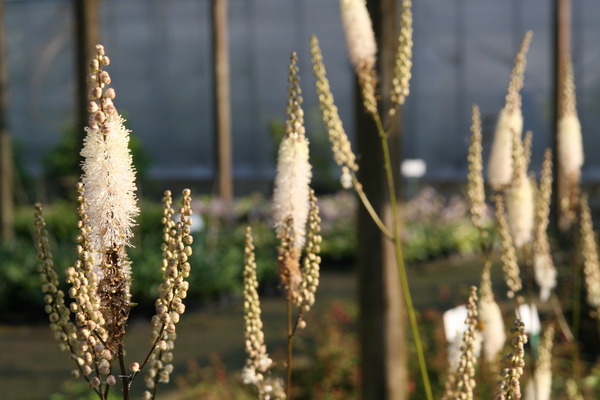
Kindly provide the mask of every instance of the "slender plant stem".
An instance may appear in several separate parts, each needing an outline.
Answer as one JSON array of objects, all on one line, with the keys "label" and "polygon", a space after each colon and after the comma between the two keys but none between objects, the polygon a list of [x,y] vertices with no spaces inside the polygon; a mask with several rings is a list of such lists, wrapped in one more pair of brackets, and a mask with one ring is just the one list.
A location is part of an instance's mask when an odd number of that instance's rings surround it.
[{"label": "slender plant stem", "polygon": [[393,236],[383,222],[375,210],[364,192],[362,185],[358,180],[354,172],[351,173],[352,178],[353,186],[361,201],[375,223],[381,231],[389,240],[393,240]]},{"label": "slender plant stem", "polygon": [[122,344],[119,344],[118,349],[118,356],[120,367],[122,383],[123,397],[124,400],[130,400],[129,388],[131,380],[131,376],[128,375],[126,370],[124,357],[123,346]]},{"label": "slender plant stem", "polygon": [[292,323],[292,305],[291,296],[288,292],[287,299],[287,354],[286,377],[286,400],[291,400],[291,386],[292,364],[292,344],[294,333],[294,329]]},{"label": "slender plant stem", "polygon": [[426,394],[427,400],[433,400],[433,397],[425,358],[414,307],[411,294],[401,245],[400,230],[400,223],[397,199],[388,141],[387,140],[388,136],[384,130],[381,120],[377,114],[374,118],[379,134],[384,157],[384,163],[393,218],[393,239],[397,266],[399,271],[400,279],[415,345],[421,374]]}]

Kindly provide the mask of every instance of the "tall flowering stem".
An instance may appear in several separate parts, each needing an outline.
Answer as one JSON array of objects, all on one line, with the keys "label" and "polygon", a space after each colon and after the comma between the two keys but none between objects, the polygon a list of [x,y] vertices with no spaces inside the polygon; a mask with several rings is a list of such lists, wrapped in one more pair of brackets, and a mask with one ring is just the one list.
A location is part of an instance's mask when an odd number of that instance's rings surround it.
[{"label": "tall flowering stem", "polygon": [[130,387],[136,375],[149,363],[151,378],[145,381],[151,390],[144,393],[144,399],[154,399],[158,382],[168,382],[172,367],[175,326],[185,309],[181,300],[187,296],[188,284],[185,280],[189,275],[192,238],[190,234],[191,200],[189,190],[184,190],[179,222],[173,222],[170,193],[166,194],[165,224],[163,249],[165,257],[162,264],[164,279],[157,304],[157,314],[153,319],[153,346],[142,364],[134,363],[127,369],[123,341],[131,306],[131,268],[127,250],[133,236],[134,219],[139,213],[136,196],[135,172],[129,147],[129,133],[114,105],[115,91],[107,86],[112,82],[109,74],[102,69],[110,63],[102,45],[96,45],[96,54],[89,64],[89,120],[81,154],[83,158],[81,182],[77,186],[79,206],[78,210],[77,261],[66,269],[66,281],[70,286],[68,293],[72,301],[67,307],[64,293],[58,289],[58,282],[51,255],[40,206],[36,206],[36,230],[44,298],[52,329],[61,349],[69,351],[77,367],[72,373],[73,377],[82,376],[101,400],[106,400],[111,387],[121,380],[123,400],[130,399]]},{"label": "tall flowering stem", "polygon": [[[312,169],[309,160],[309,147],[305,132],[296,53],[292,53],[289,66],[286,134],[280,143],[273,199],[273,213],[277,235],[279,240],[277,265],[283,288],[286,292],[287,330],[287,352],[285,394],[278,380],[271,380],[269,384],[261,383],[267,366],[257,366],[256,356],[262,354],[263,350],[248,349],[249,357],[244,373],[246,383],[253,383],[258,386],[261,399],[291,399],[292,351],[294,337],[298,328],[307,326],[302,314],[309,311],[315,300],[315,295],[319,281],[320,249],[320,219],[314,193],[310,188]],[[245,308],[247,325],[253,338],[248,339],[251,343],[257,340],[257,336],[252,331],[259,325],[256,319],[257,300],[249,282],[246,286],[246,302],[249,306]],[[253,276],[252,269],[254,264],[253,247],[248,231],[246,247],[246,275],[251,281]],[[294,322],[294,306],[300,308]]]},{"label": "tall flowering stem", "polygon": [[[375,123],[379,137],[384,159],[384,166],[392,216],[392,226],[387,226],[371,204],[355,174],[357,167],[349,145],[345,145],[345,137],[329,87],[321,54],[316,37],[311,37],[311,47],[313,67],[316,79],[316,87],[324,120],[328,130],[335,160],[342,169],[342,184],[344,188],[353,187],[375,223],[385,237],[393,243],[396,263],[399,271],[400,280],[417,354],[421,375],[428,400],[433,399],[424,353],[411,294],[403,255],[400,232],[401,221],[399,216],[394,179],[394,166],[392,165],[388,140],[388,134],[379,114],[375,94],[375,72],[376,48],[371,21],[364,0],[341,0],[341,15],[344,26],[351,61],[357,74],[366,113],[372,117]],[[405,0],[402,4],[402,16],[403,22],[396,65],[396,81],[392,83],[394,89],[392,103],[402,103],[407,92],[410,75],[412,36],[410,2]],[[352,161],[352,167],[347,161]]]}]

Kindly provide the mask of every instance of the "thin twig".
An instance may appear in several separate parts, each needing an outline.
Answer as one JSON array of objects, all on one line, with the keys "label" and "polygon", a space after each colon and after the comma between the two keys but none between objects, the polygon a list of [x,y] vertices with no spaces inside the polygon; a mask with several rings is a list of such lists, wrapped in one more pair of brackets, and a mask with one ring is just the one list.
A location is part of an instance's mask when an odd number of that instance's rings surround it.
[{"label": "thin twig", "polygon": [[126,370],[124,357],[123,346],[122,344],[119,344],[118,349],[118,357],[120,366],[122,383],[123,397],[124,400],[129,400],[130,398],[129,391],[130,385],[131,379],[132,381],[132,376],[128,375]]},{"label": "thin twig", "polygon": [[393,236],[387,228],[375,210],[364,192],[362,185],[358,180],[354,172],[351,172],[352,182],[356,192],[357,193],[365,208],[368,212],[375,223],[387,239],[393,240]]},{"label": "thin twig", "polygon": [[291,295],[288,291],[287,300],[287,354],[286,377],[286,400],[292,400],[291,393],[291,387],[292,365],[292,345],[293,337],[295,329],[293,329],[292,324],[292,302]]}]

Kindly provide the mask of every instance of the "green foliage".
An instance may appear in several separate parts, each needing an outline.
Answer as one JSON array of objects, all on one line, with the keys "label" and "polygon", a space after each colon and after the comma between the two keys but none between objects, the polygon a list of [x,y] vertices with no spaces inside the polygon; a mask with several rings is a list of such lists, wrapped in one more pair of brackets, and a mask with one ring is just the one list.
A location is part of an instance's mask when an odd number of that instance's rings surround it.
[{"label": "green foliage", "polygon": [[183,400],[201,399],[206,400],[251,400],[256,399],[256,394],[253,393],[251,388],[242,383],[240,374],[230,373],[217,354],[211,355],[211,365],[203,367],[194,361],[188,362],[188,367],[185,376],[177,379],[177,383],[180,389],[180,398]]},{"label": "green foliage", "polygon": [[[98,395],[90,389],[88,385],[80,380],[69,379],[61,385],[61,392],[50,395],[49,400],[98,400]],[[119,386],[115,386],[111,392],[109,392],[107,400],[115,400],[122,399],[120,395],[121,390]]]},{"label": "green foliage", "polygon": [[317,319],[312,317],[305,332],[309,338],[303,342],[302,348],[309,360],[306,370],[297,374],[298,378],[297,390],[301,393],[294,397],[298,399],[325,400],[350,400],[359,398],[359,372],[360,361],[356,328],[356,311],[341,303],[334,303],[327,313]]},{"label": "green foliage", "polygon": [[[259,279],[262,288],[272,288],[277,285],[276,264],[277,244],[270,217],[270,202],[262,196],[254,195],[237,200],[231,207],[211,197],[201,197],[195,201],[196,222],[203,228],[194,234],[193,253],[191,257],[190,298],[200,302],[212,301],[225,294],[241,293],[245,225],[252,226],[255,244]],[[477,251],[478,233],[472,226],[459,200],[447,204],[430,191],[407,204],[407,219],[405,243],[406,262],[413,263],[455,253],[466,253]],[[32,241],[32,208],[18,206],[15,212],[17,240],[0,244],[0,310],[8,310],[17,305],[41,305],[42,296],[39,291],[36,256],[37,252]],[[137,303],[152,307],[162,279],[161,270],[162,205],[156,202],[141,201],[141,213],[137,220],[133,247],[129,250],[134,276],[132,294]],[[319,201],[322,219],[322,256],[324,268],[334,265],[344,268],[353,267],[356,248],[355,210],[357,205],[355,197],[346,191],[330,196],[323,196]],[[74,202],[58,201],[45,207],[44,214],[49,234],[53,242],[56,269],[61,273],[74,262],[77,218]]]}]

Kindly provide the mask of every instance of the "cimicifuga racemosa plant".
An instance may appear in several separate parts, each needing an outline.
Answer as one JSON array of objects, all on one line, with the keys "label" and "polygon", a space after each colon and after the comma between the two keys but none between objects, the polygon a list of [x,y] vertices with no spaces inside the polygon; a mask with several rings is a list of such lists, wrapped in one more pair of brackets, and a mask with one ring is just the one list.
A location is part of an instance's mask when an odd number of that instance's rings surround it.
[{"label": "cimicifuga racemosa plant", "polygon": [[561,228],[568,229],[576,219],[576,209],[578,204],[581,168],[584,162],[584,156],[581,127],[576,107],[576,99],[574,78],[572,61],[570,57],[563,60],[564,74],[562,81],[563,85],[559,93],[557,132],[557,149],[559,172],[562,178],[559,182],[562,186],[559,191],[560,195],[559,206],[562,215],[560,220]]},{"label": "cimicifuga racemosa plant", "polygon": [[102,45],[96,45],[96,56],[90,62],[88,81],[90,87],[88,109],[90,116],[81,154],[83,158],[81,182],[77,185],[79,206],[77,261],[66,269],[66,280],[70,287],[68,291],[71,301],[67,308],[64,294],[58,287],[58,275],[55,271],[42,215],[41,205],[36,205],[37,242],[46,306],[51,325],[61,349],[69,352],[76,366],[72,376],[82,376],[101,400],[107,399],[110,388],[120,380],[122,385],[121,391],[124,399],[130,399],[130,386],[137,374],[148,364],[153,375],[144,399],[155,398],[157,382],[169,382],[175,326],[185,309],[182,302],[188,288],[186,280],[191,270],[187,259],[191,254],[191,202],[189,190],[184,190],[179,223],[172,222],[171,196],[168,191],[165,196],[164,239],[163,251],[165,256],[162,267],[165,279],[161,286],[156,315],[153,319],[153,341],[147,356],[142,363],[134,362],[127,370],[123,342],[131,306],[131,266],[127,253],[133,234],[134,219],[139,213],[136,196],[135,173],[129,148],[129,131],[114,105],[115,90],[107,87],[112,81],[104,67],[110,63]]},{"label": "cimicifuga racemosa plant", "polygon": [[535,279],[540,289],[540,299],[545,302],[549,299],[551,292],[556,286],[556,281],[557,273],[552,256],[549,242],[547,232],[549,221],[550,206],[552,189],[552,153],[550,149],[546,149],[544,156],[540,179],[535,201],[535,221],[533,255],[533,266]]},{"label": "cimicifuga racemosa plant", "polygon": [[[260,317],[260,305],[256,288],[256,265],[250,229],[247,230],[246,240],[244,307],[246,328],[246,349],[248,357],[243,373],[244,381],[257,387],[260,399],[291,399],[292,345],[297,330],[307,327],[304,315],[313,306],[319,281],[320,257],[320,220],[316,197],[310,186],[312,172],[309,160],[309,145],[305,133],[301,92],[299,81],[296,53],[292,53],[289,67],[287,117],[284,137],[280,143],[273,197],[273,213],[277,235],[279,240],[277,264],[282,286],[286,294],[287,312],[287,349],[285,391],[281,388],[283,380],[272,377],[269,370],[272,363],[266,352]],[[294,306],[299,308],[294,314]]]},{"label": "cimicifuga racemosa plant", "polygon": [[517,133],[513,133],[513,177],[509,187],[506,192],[506,204],[507,220],[509,228],[515,248],[520,248],[531,241],[533,236],[534,216],[534,206],[533,189],[531,181],[527,175],[528,164],[524,146],[520,137]]},{"label": "cimicifuga racemosa plant", "polygon": [[512,159],[513,135],[517,134],[520,140],[523,127],[523,119],[521,107],[521,98],[520,91],[523,86],[524,75],[526,63],[526,56],[532,36],[531,30],[526,33],[516,56],[508,87],[508,91],[505,104],[499,114],[496,126],[488,164],[488,182],[492,188],[498,190],[503,189],[510,184],[513,174]]},{"label": "cimicifuga racemosa plant", "polygon": [[445,386],[445,392],[442,400],[474,400],[474,389],[476,385],[475,376],[475,368],[477,363],[476,344],[478,340],[478,305],[477,288],[473,285],[470,289],[470,293],[467,304],[467,318],[465,322],[467,328],[463,334],[462,344],[460,349],[461,353],[458,365],[452,366],[447,378]]},{"label": "cimicifuga racemosa plant", "polygon": [[480,298],[478,304],[478,308],[481,334],[483,341],[482,348],[484,360],[489,364],[493,365],[496,363],[498,355],[504,346],[506,338],[504,322],[501,310],[497,302],[495,301],[490,274],[492,262],[486,259],[483,270],[481,279]]},{"label": "cimicifuga racemosa plant", "polygon": [[[344,27],[350,60],[356,72],[365,111],[374,121],[380,141],[384,162],[384,168],[392,217],[388,227],[372,205],[356,175],[358,164],[342,125],[326,75],[326,71],[319,43],[315,36],[311,37],[311,49],[313,69],[316,80],[316,88],[325,125],[326,125],[335,161],[341,168],[341,181],[344,188],[353,188],[367,211],[385,238],[392,242],[402,290],[415,345],[426,399],[433,400],[428,372],[404,262],[400,231],[401,224],[396,196],[394,172],[396,168],[392,163],[390,153],[389,134],[390,124],[386,120],[386,128],[379,112],[377,90],[378,81],[376,67],[377,47],[371,19],[367,9],[365,0],[340,0],[341,8],[341,17]],[[391,82],[387,82],[391,88],[390,99],[385,99],[390,106],[385,112],[387,119],[394,118],[398,107],[403,104],[409,91],[412,61],[412,23],[411,2],[406,0],[401,3],[401,25],[395,62],[394,75]]]},{"label": "cimicifuga racemosa plant", "polygon": [[582,252],[584,265],[583,267],[585,283],[587,294],[587,302],[596,312],[597,318],[600,318],[600,263],[598,253],[598,249],[592,221],[590,208],[589,208],[587,195],[583,194],[580,200],[580,231]]},{"label": "cimicifuga racemosa plant", "polygon": [[535,370],[526,387],[526,400],[550,400],[552,391],[552,353],[554,334],[554,325],[549,325],[545,330],[539,346],[537,361]]},{"label": "cimicifuga racemosa plant", "polygon": [[506,367],[502,369],[498,382],[496,386],[495,400],[518,400],[522,398],[521,385],[520,380],[524,372],[525,362],[525,353],[524,346],[528,341],[523,322],[517,318],[514,323],[511,332],[513,336],[511,340],[512,351],[505,357]]},{"label": "cimicifuga racemosa plant", "polygon": [[500,236],[501,252],[501,259],[504,276],[508,289],[507,296],[512,299],[522,288],[522,283],[520,275],[520,270],[516,253],[512,238],[509,231],[509,227],[507,221],[503,197],[499,194],[494,196],[496,222],[498,231]]}]

